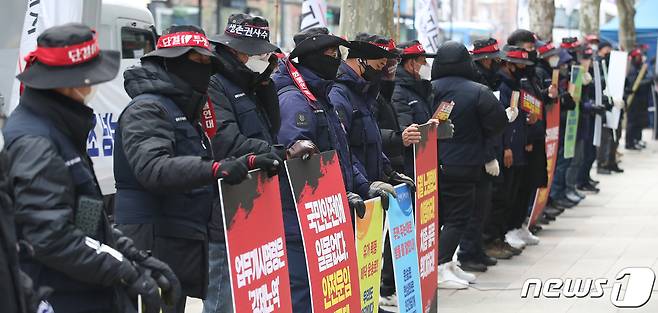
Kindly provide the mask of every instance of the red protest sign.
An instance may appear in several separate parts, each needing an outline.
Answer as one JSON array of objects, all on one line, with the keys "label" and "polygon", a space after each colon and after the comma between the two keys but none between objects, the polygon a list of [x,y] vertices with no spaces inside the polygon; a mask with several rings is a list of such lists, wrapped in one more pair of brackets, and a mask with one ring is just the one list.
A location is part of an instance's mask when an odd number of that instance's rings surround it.
[{"label": "red protest sign", "polygon": [[520,100],[521,104],[520,108],[524,111],[528,113],[535,114],[540,119],[542,119],[542,114],[543,104],[541,100],[524,91],[522,91],[520,96]]},{"label": "red protest sign", "polygon": [[360,296],[356,249],[351,218],[338,157],[334,150],[311,156],[310,160],[292,159],[285,162],[289,180],[296,204],[298,218],[304,246],[309,279],[312,307],[313,312],[349,313],[360,311]]},{"label": "red protest sign", "polygon": [[416,210],[416,239],[418,251],[419,265],[421,286],[422,312],[437,312],[438,305],[437,280],[438,244],[437,240],[438,224],[438,204],[437,139],[437,129],[432,123],[419,126],[421,137],[420,143],[414,145],[415,175],[417,191],[415,204]]},{"label": "red protest sign", "polygon": [[251,177],[237,185],[230,185],[220,180],[221,204],[227,247],[234,308],[236,312],[292,312],[288,265],[278,178],[269,177],[261,171],[251,172]]}]

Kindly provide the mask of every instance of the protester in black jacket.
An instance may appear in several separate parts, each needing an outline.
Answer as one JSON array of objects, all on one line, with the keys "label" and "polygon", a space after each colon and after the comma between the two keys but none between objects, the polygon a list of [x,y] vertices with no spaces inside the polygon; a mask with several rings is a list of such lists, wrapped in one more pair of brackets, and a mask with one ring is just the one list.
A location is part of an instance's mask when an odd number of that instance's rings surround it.
[{"label": "protester in black jacket", "polygon": [[3,151],[4,145],[4,137],[0,132],[0,278],[0,301],[3,305],[3,310],[9,313],[28,313],[27,306],[21,287],[21,276],[19,272],[16,237],[15,231],[14,220],[13,205],[10,196],[11,191],[7,175],[8,168],[9,166],[7,156]]},{"label": "protester in black jacket", "polygon": [[651,94],[653,91],[653,86],[654,76],[651,70],[646,71],[644,77],[640,77],[638,89],[634,91],[633,89],[635,82],[639,76],[642,67],[644,63],[643,55],[640,49],[636,49],[630,52],[631,63],[631,67],[626,80],[625,96],[627,101],[632,94],[634,96],[626,106],[627,120],[625,140],[625,148],[628,150],[642,150],[646,145],[642,140],[642,130],[649,126],[648,109],[651,100]]},{"label": "protester in black jacket", "polygon": [[100,50],[94,32],[87,26],[71,23],[45,30],[37,39],[37,49],[30,53],[26,70],[16,77],[25,85],[18,107],[9,118],[4,130],[9,167],[6,172],[11,183],[11,196],[14,201],[17,235],[22,244],[20,266],[31,278],[37,288],[48,286],[56,290],[48,299],[55,312],[137,312],[127,301],[126,291],[133,296],[140,294],[150,313],[161,309],[158,287],[162,288],[170,304],[177,293],[154,280],[144,268],[153,270],[153,277],[164,275],[173,286],[177,284],[176,278],[167,266],[151,257],[148,264],[135,257],[135,250],[121,234],[112,231],[106,217],[101,194],[86,147],[88,134],[93,125],[93,110],[86,105],[90,99],[94,85],[114,79],[119,69],[119,52]]},{"label": "protester in black jacket", "polygon": [[114,159],[114,167],[117,191],[115,199],[116,222],[141,248],[152,250],[154,255],[169,264],[181,281],[184,292],[176,304],[175,312],[184,312],[186,296],[205,298],[208,284],[208,226],[212,208],[218,197],[216,180],[222,178],[228,183],[238,183],[246,177],[248,170],[259,166],[269,171],[276,161],[265,155],[251,155],[214,161],[207,135],[199,122],[201,116],[200,112],[207,101],[206,93],[213,67],[211,63],[216,58],[202,29],[194,26],[172,26],[167,33],[159,38],[156,50],[142,57],[142,66],[129,69],[124,74],[126,92],[133,98],[119,118]]},{"label": "protester in black jacket", "polygon": [[481,169],[484,165],[485,139],[500,134],[508,122],[506,114],[489,88],[476,82],[476,72],[467,48],[459,43],[450,41],[443,44],[437,51],[437,56],[432,68],[432,83],[436,103],[454,101],[455,105],[450,116],[456,129],[453,138],[439,141],[439,183],[441,187],[439,191],[440,223],[442,227],[438,243],[442,248],[439,253],[439,287],[455,289],[467,287],[469,282],[474,280],[475,276],[462,272],[451,260],[462,236],[464,228],[470,217],[475,203],[475,185],[480,178]]},{"label": "protester in black jacket", "polygon": [[[269,77],[277,63],[277,57],[271,53],[279,48],[269,42],[269,26],[266,19],[239,13],[230,16],[224,33],[210,38],[211,42],[215,44],[215,52],[218,56],[217,67],[218,73],[212,76],[209,83],[208,96],[213,105],[217,127],[216,132],[211,139],[215,160],[219,161],[228,157],[240,157],[244,155],[267,153],[281,164],[285,155],[285,150],[276,148],[276,137],[280,123],[279,104],[277,94],[272,81]],[[221,207],[217,201],[213,208],[211,222],[209,226],[209,272],[208,296],[204,301],[204,313],[224,313],[233,312],[231,293],[231,288],[222,217]],[[236,29],[244,30],[236,33]]]}]

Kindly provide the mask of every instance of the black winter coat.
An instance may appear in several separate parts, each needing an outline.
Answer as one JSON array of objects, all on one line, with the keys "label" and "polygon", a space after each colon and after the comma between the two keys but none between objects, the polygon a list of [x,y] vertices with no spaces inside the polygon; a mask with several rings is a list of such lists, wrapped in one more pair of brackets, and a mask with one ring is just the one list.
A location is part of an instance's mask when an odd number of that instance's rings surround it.
[{"label": "black winter coat", "polygon": [[486,155],[485,140],[501,134],[509,122],[504,110],[490,89],[486,86],[473,81],[476,76],[473,65],[469,63],[461,65],[451,65],[444,68],[434,65],[432,77],[437,78],[431,82],[435,96],[434,104],[453,101],[455,104],[450,117],[455,127],[453,138],[439,141],[439,163],[443,165],[469,167],[473,168],[473,172],[479,175],[484,164]]},{"label": "black winter coat", "polygon": [[406,148],[403,146],[402,135],[402,129],[398,121],[398,113],[391,100],[393,93],[395,83],[392,81],[382,81],[380,93],[377,97],[377,105],[373,109],[373,113],[376,117],[382,139],[383,150],[385,155],[388,157],[392,167],[396,172],[404,173],[405,158],[404,157]]}]

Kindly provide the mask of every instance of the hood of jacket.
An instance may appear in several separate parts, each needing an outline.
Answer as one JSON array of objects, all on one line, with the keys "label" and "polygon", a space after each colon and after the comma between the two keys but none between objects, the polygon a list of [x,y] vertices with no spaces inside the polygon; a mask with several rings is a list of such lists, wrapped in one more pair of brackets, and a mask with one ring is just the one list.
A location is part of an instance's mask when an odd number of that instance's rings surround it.
[{"label": "hood of jacket", "polygon": [[430,81],[422,79],[416,79],[401,66],[398,66],[395,77],[396,84],[404,87],[413,91],[421,97],[427,100],[431,94],[432,88]]},{"label": "hood of jacket", "polygon": [[199,117],[199,113],[206,101],[206,95],[193,90],[190,85],[175,75],[165,70],[160,64],[150,61],[143,61],[141,66],[131,67],[124,72],[124,88],[130,97],[133,98],[146,93],[163,95],[173,100],[190,120],[197,120]]},{"label": "hood of jacket", "polygon": [[342,62],[339,68],[337,75],[336,82],[343,84],[349,88],[353,92],[358,93],[365,97],[375,98],[379,92],[379,84],[374,84],[366,80],[357,74],[346,62]]},{"label": "hood of jacket", "polygon": [[439,64],[439,62],[433,62],[431,73],[432,80],[435,80],[439,78],[453,76],[462,77],[469,80],[477,82],[478,78],[477,71],[474,64],[471,60],[466,60],[461,62],[455,63],[443,64]]}]

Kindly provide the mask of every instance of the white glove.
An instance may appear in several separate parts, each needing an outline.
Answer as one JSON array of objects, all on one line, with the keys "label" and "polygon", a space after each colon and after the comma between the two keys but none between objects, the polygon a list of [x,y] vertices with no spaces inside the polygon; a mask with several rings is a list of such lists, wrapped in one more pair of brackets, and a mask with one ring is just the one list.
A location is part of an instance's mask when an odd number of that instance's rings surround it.
[{"label": "white glove", "polygon": [[592,81],[593,80],[591,74],[589,72],[585,72],[583,75],[583,85],[589,85]]},{"label": "white glove", "polygon": [[493,159],[485,164],[485,169],[486,173],[490,175],[495,177],[499,176],[500,172],[500,168],[497,159]]},{"label": "white glove", "polygon": [[619,109],[623,109],[625,105],[624,100],[620,99],[613,99],[613,103],[614,107],[618,108]]},{"label": "white glove", "polygon": [[515,108],[509,107],[505,110],[509,123],[513,123],[518,116],[519,112],[518,107],[513,107]]}]

